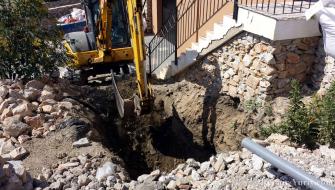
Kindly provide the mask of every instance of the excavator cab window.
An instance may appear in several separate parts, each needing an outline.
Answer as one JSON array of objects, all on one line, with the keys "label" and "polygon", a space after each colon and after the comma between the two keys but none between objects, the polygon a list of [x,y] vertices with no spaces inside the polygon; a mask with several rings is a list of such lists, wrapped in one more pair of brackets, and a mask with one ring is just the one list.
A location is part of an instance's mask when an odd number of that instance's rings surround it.
[{"label": "excavator cab window", "polygon": [[[128,22],[126,12],[126,8],[123,0],[111,0],[112,2],[112,48],[117,48],[126,47],[130,46],[130,36],[128,26]],[[87,24],[90,32],[93,31],[95,35],[96,37],[98,32],[97,29],[98,29],[97,25],[99,22],[100,17],[99,2],[98,0],[90,0],[85,6],[86,17],[87,19]]]}]

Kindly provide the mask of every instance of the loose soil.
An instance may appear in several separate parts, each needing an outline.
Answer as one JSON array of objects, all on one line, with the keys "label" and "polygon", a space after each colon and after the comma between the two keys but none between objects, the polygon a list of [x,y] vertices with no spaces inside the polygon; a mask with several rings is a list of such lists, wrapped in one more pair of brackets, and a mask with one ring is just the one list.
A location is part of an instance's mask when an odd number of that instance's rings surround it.
[{"label": "loose soil", "polygon": [[[40,174],[41,168],[55,166],[59,161],[82,154],[105,155],[106,160],[112,159],[114,163],[119,163],[126,169],[130,177],[134,179],[145,173],[149,173],[153,170],[158,169],[165,171],[170,171],[188,158],[193,158],[199,161],[207,161],[211,155],[228,150],[237,150],[240,146],[240,140],[246,135],[255,133],[256,129],[252,125],[246,125],[245,119],[246,115],[243,111],[239,111],[239,101],[220,92],[220,83],[215,76],[215,65],[209,64],[198,64],[191,68],[192,72],[186,73],[173,80],[163,83],[157,80],[152,81],[155,95],[155,102],[152,113],[138,117],[131,117],[121,120],[117,114],[114,98],[114,92],[111,84],[99,83],[89,86],[80,86],[86,95],[79,100],[93,111],[95,115],[91,130],[87,135],[93,141],[92,146],[77,149],[71,147],[74,141],[82,137],[76,127],[67,127],[56,130],[43,139],[34,139],[28,142],[23,146],[31,153],[24,161],[25,165],[34,176]],[[130,98],[136,90],[136,83],[133,76],[126,80],[117,82],[119,89],[123,98]],[[67,157],[59,158],[61,153],[66,153]]]},{"label": "loose soil", "polygon": [[170,81],[170,83],[156,81],[154,85],[154,91],[156,94],[156,100],[162,104],[166,113],[180,119],[193,136],[196,143],[202,146],[210,148],[215,152],[219,152],[229,150],[235,150],[239,148],[241,140],[244,136],[256,136],[258,131],[252,121],[250,123],[248,116],[241,108],[239,99],[230,97],[221,91],[222,83],[219,70],[215,63],[209,62],[204,63],[197,63],[181,75]]},{"label": "loose soil", "polygon": [[[246,114],[239,110],[239,100],[228,96],[221,92],[222,81],[220,80],[218,67],[212,62],[192,66],[184,73],[173,80],[167,81],[152,80],[155,99],[155,105],[151,114],[130,118],[122,119],[118,118],[111,83],[100,83],[89,86],[80,87],[86,91],[86,97],[81,97],[82,102],[95,112],[97,121],[93,123],[92,130],[88,134],[92,142],[92,146],[80,148],[73,148],[72,143],[79,138],[77,127],[68,127],[51,132],[46,138],[35,138],[22,145],[31,153],[23,162],[31,174],[36,177],[41,173],[42,167],[53,167],[61,161],[81,154],[104,155],[105,161],[110,160],[124,167],[133,180],[142,174],[149,173],[156,168],[165,171],[170,171],[188,158],[193,158],[199,161],[206,161],[212,155],[222,151],[239,149],[241,138],[247,135],[255,135],[257,131],[252,123],[246,123]],[[131,98],[136,91],[137,87],[134,76],[118,82],[118,87],[123,98]],[[47,8],[76,3],[78,0],[65,0],[61,1],[47,2]],[[59,17],[70,12],[72,8],[52,13],[53,17]],[[60,156],[62,153],[67,156]]]},{"label": "loose soil", "polygon": [[33,177],[37,177],[41,172],[43,167],[46,168],[50,168],[57,167],[57,164],[62,161],[69,161],[68,158],[76,157],[80,155],[103,156],[103,160],[107,161],[111,160],[115,163],[119,164],[124,165],[119,157],[105,147],[99,142],[92,142],[92,145],[88,147],[77,148],[73,148],[72,145],[75,139],[72,138],[70,134],[75,133],[74,129],[64,129],[52,133],[45,138],[41,139],[34,139],[24,144],[24,147],[31,153],[23,162],[28,171],[32,174]]}]

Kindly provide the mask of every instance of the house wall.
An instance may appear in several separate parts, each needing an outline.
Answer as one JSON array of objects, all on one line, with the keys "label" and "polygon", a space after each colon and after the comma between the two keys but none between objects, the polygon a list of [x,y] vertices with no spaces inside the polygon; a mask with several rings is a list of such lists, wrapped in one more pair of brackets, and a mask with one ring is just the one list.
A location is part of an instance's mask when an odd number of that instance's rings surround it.
[{"label": "house wall", "polygon": [[[238,12],[238,21],[244,25],[244,30],[264,37],[273,40],[297,39],[298,38],[317,36],[320,36],[317,19],[312,19],[307,21],[303,18],[288,19],[284,19],[280,20],[273,17],[268,16],[256,11],[241,7]],[[260,26],[267,26],[265,27],[258,27]]]},{"label": "house wall", "polygon": [[156,34],[159,30],[161,28],[162,22],[162,0],[152,0],[152,29],[154,34]]}]

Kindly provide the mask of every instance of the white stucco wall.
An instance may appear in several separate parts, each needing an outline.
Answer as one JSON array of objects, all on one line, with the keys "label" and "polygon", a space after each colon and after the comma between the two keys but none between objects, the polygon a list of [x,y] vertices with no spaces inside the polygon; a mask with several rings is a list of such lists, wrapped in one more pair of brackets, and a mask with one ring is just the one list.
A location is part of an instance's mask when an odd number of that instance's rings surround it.
[{"label": "white stucco wall", "polygon": [[243,25],[243,30],[247,31],[251,33],[259,35],[272,40],[274,39],[276,26],[276,20],[267,16],[262,15],[258,13],[242,8],[239,8],[238,17],[238,23],[242,23]]},{"label": "white stucco wall", "polygon": [[271,40],[281,40],[303,38],[308,37],[319,36],[321,35],[318,26],[318,20],[314,19],[307,21],[302,17],[299,18],[279,19],[258,13],[258,12],[248,10],[243,8],[239,8],[238,18],[238,22],[242,23],[244,26],[244,30],[267,38]]}]

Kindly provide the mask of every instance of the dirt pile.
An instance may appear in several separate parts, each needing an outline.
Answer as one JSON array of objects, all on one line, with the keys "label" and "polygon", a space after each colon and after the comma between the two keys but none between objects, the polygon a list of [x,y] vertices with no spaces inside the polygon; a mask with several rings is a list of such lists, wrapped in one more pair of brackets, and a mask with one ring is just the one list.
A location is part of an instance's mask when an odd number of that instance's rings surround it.
[{"label": "dirt pile", "polygon": [[196,143],[202,146],[211,147],[215,151],[237,149],[243,136],[247,134],[252,134],[254,130],[252,127],[248,126],[240,127],[246,118],[246,114],[238,108],[240,103],[238,99],[234,99],[222,92],[222,82],[219,76],[221,71],[216,68],[216,62],[207,60],[207,62],[196,64],[189,69],[191,72],[186,71],[185,73],[170,84],[156,82],[154,88],[156,95],[156,101],[164,107],[166,113],[180,119],[182,122],[193,135]]},{"label": "dirt pile", "polygon": [[[237,149],[243,136],[253,133],[255,124],[249,122],[247,113],[241,111],[239,101],[219,92],[218,83],[210,63],[195,66],[195,74],[187,74],[177,82],[172,84],[155,84],[156,99],[152,114],[121,120],[117,118],[112,86],[75,86],[64,80],[54,81],[47,80],[24,83],[5,80],[0,81],[1,112],[0,153],[0,189],[21,189],[30,190],[34,188],[41,189],[137,189],[213,189],[232,188],[259,189],[259,183],[265,183],[266,189],[277,187],[292,189],[292,179],[279,172],[273,173],[273,168],[254,155],[245,150],[239,151],[221,151],[231,149]],[[287,137],[276,136],[268,140],[267,148],[312,172],[326,182],[331,184],[334,176],[334,150],[327,147],[321,147],[314,151],[286,146]]]}]

